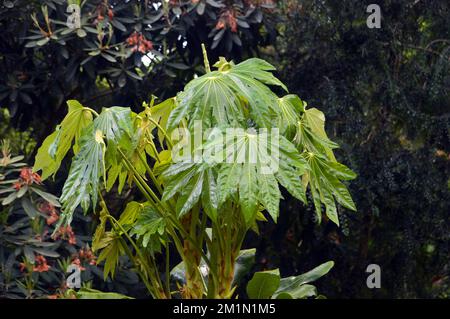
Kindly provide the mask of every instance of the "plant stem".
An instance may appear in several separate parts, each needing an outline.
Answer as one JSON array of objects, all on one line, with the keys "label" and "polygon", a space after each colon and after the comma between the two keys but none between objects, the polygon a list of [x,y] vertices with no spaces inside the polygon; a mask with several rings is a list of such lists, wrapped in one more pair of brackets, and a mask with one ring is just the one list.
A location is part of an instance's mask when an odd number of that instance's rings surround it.
[{"label": "plant stem", "polygon": [[152,170],[151,169],[148,164],[144,157],[143,157],[141,153],[138,152],[138,155],[141,161],[144,165],[146,169],[146,170],[153,182],[158,191],[162,196],[163,192],[163,191]]},{"label": "plant stem", "polygon": [[170,248],[169,243],[167,243],[165,252],[166,254],[165,273],[166,289],[166,294],[169,296],[171,296],[170,287]]},{"label": "plant stem", "polygon": [[160,215],[163,219],[164,218],[170,222],[167,223],[168,231],[172,237],[179,253],[183,260],[185,259],[184,249],[180,239],[175,231],[178,230],[183,236],[187,240],[191,243],[193,248],[199,253],[209,267],[212,278],[216,283],[217,279],[217,275],[215,269],[211,263],[211,262],[204,252],[201,246],[199,247],[197,242],[191,237],[189,233],[185,231],[183,227],[174,215],[175,212],[170,213],[171,209],[166,205],[164,205],[139,174],[120,148],[117,148],[128,170],[130,170],[133,174],[133,178],[139,189]]},{"label": "plant stem", "polygon": [[[102,203],[102,205],[105,210],[113,228],[117,231],[119,230],[127,239],[131,244],[135,250],[141,262],[140,263],[145,269],[147,274],[155,287],[151,287],[148,282],[146,284],[145,279],[144,283],[151,294],[156,294],[160,296],[158,287],[161,287],[162,285],[160,281],[159,276],[156,276],[157,279],[155,280],[154,274],[146,261],[146,259],[139,248],[134,241],[128,234],[128,233],[122,226],[110,213],[105,202],[103,197],[100,192],[100,196]],[[128,254],[130,258],[136,266],[139,271],[139,263],[137,263],[132,253],[127,246],[126,241],[123,244],[125,250],[128,250],[127,254]],[[154,291],[152,292],[152,288],[156,288],[156,292]],[[144,279],[144,275],[139,272]]]},{"label": "plant stem", "polygon": [[209,64],[209,60],[208,60],[206,48],[204,43],[201,44],[202,50],[202,51],[204,59],[204,64],[206,72],[207,73],[211,72],[210,66]]},{"label": "plant stem", "polygon": [[135,266],[138,271],[139,276],[140,276],[144,283],[144,284],[152,297],[156,299],[157,298],[157,294],[152,286],[148,281],[147,276],[139,270],[139,264],[126,243],[122,238],[121,240],[123,241],[122,245],[124,248],[126,253]]},{"label": "plant stem", "polygon": [[84,108],[89,111],[95,115],[97,117],[100,115],[94,110],[90,108],[86,107]]},{"label": "plant stem", "polygon": [[158,122],[151,118],[152,117],[147,116],[147,117],[149,120],[151,122],[161,131],[165,138],[168,144],[170,149],[173,148],[173,144],[166,131]]}]

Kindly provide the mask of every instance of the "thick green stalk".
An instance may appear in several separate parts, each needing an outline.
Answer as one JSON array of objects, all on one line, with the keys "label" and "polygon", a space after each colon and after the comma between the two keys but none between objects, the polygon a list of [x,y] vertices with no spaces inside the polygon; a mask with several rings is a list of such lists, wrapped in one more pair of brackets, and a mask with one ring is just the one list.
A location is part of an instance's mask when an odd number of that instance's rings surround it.
[{"label": "thick green stalk", "polygon": [[[132,253],[129,249],[125,241],[123,242],[123,246],[127,253],[130,259],[135,265],[138,270],[140,269],[140,265],[144,267],[146,275],[138,271],[146,286],[149,291],[153,297],[157,296],[160,298],[162,297],[160,293],[161,282],[160,281],[159,276],[154,276],[154,274],[146,261],[146,259],[132,238],[128,234],[127,232],[117,220],[111,215],[101,194],[100,193],[100,197],[102,201],[102,205],[106,211],[108,219],[109,219],[113,228],[118,232],[120,231],[127,239],[131,244],[135,250],[140,260],[140,264],[136,260]],[[147,282],[147,275],[152,282],[153,287]],[[156,271],[157,275],[157,268]]]},{"label": "thick green stalk", "polygon": [[213,298],[231,298],[236,287],[232,287],[234,276],[235,264],[244,238],[248,228],[243,221],[242,218],[239,207],[229,204],[224,207],[225,211],[221,214],[218,214],[223,217],[218,221],[217,225],[213,225],[213,241],[219,243],[212,248],[218,250],[214,252],[214,259],[218,272],[218,284],[215,288]]},{"label": "thick green stalk", "polygon": [[159,193],[162,195],[163,191],[160,184],[157,180],[153,172],[147,162],[143,156],[143,155],[138,152],[138,155],[141,161],[145,167],[147,172],[152,180]]},{"label": "thick green stalk", "polygon": [[152,203],[155,208],[160,215],[162,217],[168,220],[167,227],[168,225],[168,231],[172,238],[179,253],[183,260],[190,257],[186,257],[186,246],[182,244],[175,230],[176,229],[181,233],[185,242],[189,242],[189,250],[196,250],[194,251],[202,257],[210,269],[212,279],[215,283],[217,280],[217,275],[215,269],[211,266],[211,262],[204,252],[201,246],[199,247],[196,241],[183,227],[174,215],[174,212],[170,213],[171,209],[166,205],[164,205],[149,186],[146,183],[133,166],[121,149],[117,148],[128,170],[133,173],[133,178],[136,184],[141,191],[150,203]]},{"label": "thick green stalk", "polygon": [[[195,299],[199,299],[203,298],[204,288],[202,275],[199,269],[201,262],[201,256],[198,252],[197,247],[202,247],[197,241],[196,245],[185,239],[184,245],[186,285],[183,291],[184,298]],[[184,218],[184,222],[192,238],[197,238],[197,229],[200,209],[197,204],[191,211],[191,213]]]},{"label": "thick green stalk", "polygon": [[147,278],[151,276],[145,272],[144,274],[140,269],[140,265],[131,251],[123,238],[121,238],[122,244],[124,248],[127,255],[133,263],[135,266],[139,275],[143,281],[148,291],[153,298],[157,299],[158,297],[157,289],[154,287],[154,283],[150,284]]},{"label": "thick green stalk", "polygon": [[169,245],[170,244],[166,243],[165,248],[166,259],[165,266],[165,276],[166,284],[165,288],[166,290],[166,294],[169,296],[171,296],[170,285],[170,250]]}]

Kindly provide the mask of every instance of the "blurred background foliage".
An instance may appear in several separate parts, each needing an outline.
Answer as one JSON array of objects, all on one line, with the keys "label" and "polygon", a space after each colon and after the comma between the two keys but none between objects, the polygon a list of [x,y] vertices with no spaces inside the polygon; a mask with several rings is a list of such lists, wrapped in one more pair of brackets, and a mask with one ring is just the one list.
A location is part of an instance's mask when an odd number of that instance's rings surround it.
[{"label": "blurred background foliage", "polygon": [[[121,105],[137,108],[153,94],[162,99],[173,95],[194,76],[203,72],[200,43],[205,43],[212,62],[222,55],[237,62],[252,56],[264,57],[277,67],[280,79],[311,106],[321,109],[327,117],[327,134],[342,147],[337,153],[338,160],[346,163],[360,175],[349,185],[358,209],[357,214],[340,209],[340,229],[325,221],[319,227],[313,220],[313,212],[285,194],[278,225],[263,225],[257,247],[257,270],[279,267],[283,276],[301,273],[326,260],[335,260],[334,269],[318,283],[319,290],[329,298],[447,298],[450,291],[449,233],[450,118],[450,4],[446,1],[378,1],[382,11],[381,29],[369,29],[366,25],[368,1],[299,0],[295,1],[256,0],[230,1],[208,0],[174,1],[83,1],[80,28],[72,30],[67,27],[66,1],[0,0],[0,65],[3,75],[0,79],[1,137],[11,138],[13,150],[31,159],[42,139],[51,132],[66,112],[65,100],[77,99],[90,107]],[[372,263],[380,264],[382,272],[382,289],[367,289],[365,268]],[[49,190],[58,195],[61,186],[57,178]],[[118,212],[122,201],[117,198]]]},{"label": "blurred background foliage", "polygon": [[[85,104],[95,107],[115,105],[139,106],[153,94],[162,99],[173,96],[195,75],[203,72],[200,43],[206,43],[211,50],[211,61],[216,61],[220,55],[239,60],[243,58],[256,55],[259,46],[274,42],[276,35],[276,22],[280,17],[275,14],[276,4],[272,1],[221,1],[217,0],[167,1],[132,0],[128,1],[100,0],[80,1],[50,0],[40,1],[18,0],[2,0],[0,6],[0,25],[3,31],[0,35],[1,51],[0,66],[5,75],[0,81],[0,105],[9,108],[13,121],[13,125],[22,129],[33,126],[38,143],[53,130],[56,124],[66,112],[65,100],[76,99]],[[81,5],[79,26],[69,27],[71,13],[67,13],[68,3]]]},{"label": "blurred background foliage", "polygon": [[55,227],[59,219],[59,203],[57,197],[47,192],[39,175],[23,162],[24,155],[14,156],[10,142],[6,140],[1,143],[0,165],[0,298],[54,298],[65,296],[68,292],[66,285],[67,271],[69,264],[79,268],[82,282],[84,288],[96,287],[103,290],[110,290],[136,295],[145,291],[142,283],[139,282],[137,274],[131,270],[131,264],[124,258],[117,276],[113,280],[109,279],[104,280],[102,267],[97,266],[96,257],[90,247],[91,240],[95,227],[92,216],[75,215],[74,223],[70,226],[59,228],[52,237]]}]

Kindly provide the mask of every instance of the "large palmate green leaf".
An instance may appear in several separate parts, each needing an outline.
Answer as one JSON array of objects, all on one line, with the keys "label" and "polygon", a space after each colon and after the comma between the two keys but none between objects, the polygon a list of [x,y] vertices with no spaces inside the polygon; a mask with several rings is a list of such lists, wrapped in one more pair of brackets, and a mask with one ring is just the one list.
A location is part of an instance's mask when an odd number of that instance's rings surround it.
[{"label": "large palmate green leaf", "polygon": [[77,153],[79,149],[79,140],[83,129],[89,125],[92,121],[92,114],[90,109],[83,107],[78,101],[72,100],[67,101],[68,107],[68,113],[66,116],[54,132],[45,139],[36,156],[34,167],[34,171],[42,170],[42,179],[45,179],[57,172],[62,161],[73,144],[74,153]]},{"label": "large palmate green leaf", "polygon": [[[85,211],[92,206],[95,210],[100,190],[110,191],[118,183],[117,191],[121,192],[127,182],[130,187],[135,182],[147,202],[129,201],[117,222],[109,213],[105,203],[101,201],[100,222],[93,239],[93,249],[100,252],[98,261],[105,263],[104,276],[114,276],[121,255],[136,253],[135,265],[150,286],[160,281],[158,277],[152,277],[155,254],[167,251],[167,266],[172,261],[168,249],[172,241],[183,261],[170,272],[166,271],[166,281],[170,274],[184,285],[186,295],[198,295],[187,290],[197,287],[201,288],[199,295],[231,297],[236,286],[254,262],[254,250],[243,251],[237,256],[242,240],[249,229],[257,230],[257,222],[267,221],[268,215],[277,222],[282,195],[280,186],[300,201],[307,203],[306,191],[309,187],[319,221],[322,216],[322,204],[329,219],[338,225],[337,204],[355,211],[355,205],[343,181],[350,180],[357,176],[348,168],[337,161],[332,151],[339,146],[329,139],[325,130],[325,115],[317,109],[311,108],[296,95],[289,94],[279,98],[269,87],[276,86],[287,91],[286,87],[273,75],[274,67],[261,59],[250,59],[236,65],[222,58],[215,65],[216,71],[209,71],[209,63],[205,62],[206,74],[190,81],[181,92],[157,105],[145,104],[143,112],[135,113],[124,107],[103,108],[100,115],[74,101],[69,101],[69,113],[55,132],[46,139],[37,156],[35,169],[42,169],[44,178],[55,173],[64,157],[73,145],[74,157],[61,195],[62,217],[58,223],[70,223],[74,212],[79,205]],[[246,288],[249,298],[304,298],[317,296],[316,288],[309,283],[326,274],[333,265],[328,262],[303,275],[281,279],[278,269],[256,273]],[[185,264],[187,269],[200,269],[202,276],[189,276],[186,283]],[[179,129],[186,129],[190,134],[179,141],[171,133],[180,133]],[[183,147],[184,142],[195,145],[193,150]],[[234,278],[231,277],[232,266],[235,261]],[[102,295],[92,290],[92,298]],[[112,228],[107,232],[108,220]],[[186,258],[192,253],[196,258]]]},{"label": "large palmate green leaf", "polygon": [[304,176],[304,185],[309,183],[319,223],[322,215],[321,210],[322,203],[325,205],[327,217],[337,225],[339,225],[339,222],[335,200],[344,207],[356,211],[356,207],[345,185],[339,180],[348,180],[356,178],[356,174],[345,166],[336,162],[333,162],[324,157],[311,153],[306,154],[310,168],[310,170]]},{"label": "large palmate green leaf", "polygon": [[[295,136],[293,136],[293,142],[305,158],[308,159],[309,168],[302,177],[303,181],[303,187],[299,187],[298,180],[290,178],[287,176],[281,176],[281,180],[285,181],[283,185],[293,194],[296,190],[305,189],[309,184],[319,223],[322,216],[321,209],[321,205],[325,204],[327,217],[339,226],[339,222],[335,200],[343,206],[352,210],[357,210],[346,187],[340,180],[350,180],[355,178],[357,175],[345,166],[337,162],[332,149],[338,148],[338,145],[330,140],[325,131],[325,117],[323,113],[315,108],[306,108],[306,103],[302,102],[296,95],[288,95],[278,100],[281,113],[279,125],[286,124],[283,132],[288,136],[292,136],[292,130],[295,129]],[[305,198],[301,197],[304,193],[295,196],[305,201]]]},{"label": "large palmate green leaf", "polygon": [[105,155],[105,145],[102,132],[99,130],[94,131],[94,125],[91,124],[89,128],[83,132],[80,141],[80,151],[76,154],[71,166],[68,177],[63,188],[60,200],[62,204],[63,218],[60,219],[59,224],[64,222],[71,223],[73,213],[80,203],[86,213],[92,201],[94,207],[96,206],[100,180],[105,172],[104,153]]},{"label": "large palmate green leaf", "polygon": [[234,126],[239,128],[249,117],[260,127],[273,127],[273,116],[278,113],[277,96],[266,85],[274,85],[280,86],[286,89],[284,85],[271,73],[275,68],[265,61],[254,58],[235,65],[222,60],[217,65],[219,70],[208,73],[189,82],[183,92],[179,93],[176,100],[176,106],[169,116],[168,125],[170,129],[175,128],[185,117],[188,121],[188,126],[192,127],[195,121],[201,121],[204,126],[209,127],[213,126],[224,127]]},{"label": "large palmate green leaf", "polygon": [[[300,177],[305,171],[307,165],[305,160],[300,155],[293,144],[283,137],[276,134],[255,134],[251,132],[238,131],[233,137],[226,137],[224,143],[226,151],[225,163],[218,164],[218,177],[217,184],[219,196],[219,205],[223,203],[228,199],[237,196],[246,222],[251,223],[256,215],[259,204],[262,204],[276,222],[279,214],[279,203],[281,196],[278,183],[284,186],[294,196],[301,200],[306,201]],[[217,143],[221,143],[220,138],[205,145],[205,150],[216,147]]]},{"label": "large palmate green leaf", "polygon": [[207,127],[217,124],[237,125],[245,119],[240,98],[230,87],[228,83],[223,80],[218,71],[215,71],[193,80],[186,86],[184,91],[178,94],[176,100],[176,107],[171,113],[168,120],[169,129],[176,127],[184,118],[188,118],[189,126],[192,126],[195,120],[199,120]]},{"label": "large palmate green leaf", "polygon": [[[106,172],[108,169],[108,184],[104,183],[108,190],[110,188],[118,176],[122,188],[127,174],[124,170],[118,159],[117,147],[124,147],[126,151],[131,151],[133,144],[131,140],[133,133],[132,111],[128,108],[120,107],[112,107],[110,108],[104,108],[100,114],[89,127],[84,129],[80,141],[80,150],[75,156],[68,177],[64,186],[61,198],[63,205],[63,212],[67,219],[63,219],[59,222],[70,222],[72,214],[80,203],[86,213],[92,200],[94,208],[97,202],[97,198],[100,184],[101,177],[106,181]],[[145,170],[142,165],[134,165],[141,171]],[[135,163],[141,163],[136,159],[137,155],[133,154]],[[103,140],[105,136],[107,143]]]},{"label": "large palmate green leaf", "polygon": [[214,177],[214,173],[211,168],[204,164],[197,164],[189,162],[180,162],[172,165],[162,175],[166,183],[162,200],[168,200],[179,193],[176,207],[178,216],[180,217],[187,213],[200,199],[207,214],[214,220],[218,205],[216,190],[216,182]]},{"label": "large palmate green leaf", "polygon": [[132,119],[131,117],[132,113],[130,109],[125,107],[116,107],[103,108],[101,113],[94,121],[95,129],[101,131],[108,141],[116,144],[120,142],[122,137],[126,133],[131,135],[133,130],[132,125]]},{"label": "large palmate green leaf", "polygon": [[300,177],[305,172],[307,164],[293,144],[275,131],[272,135],[263,130],[260,135],[251,129],[247,131],[239,130],[222,134],[211,135],[209,140],[201,146],[203,153],[203,161],[196,163],[192,160],[172,164],[163,174],[166,181],[163,200],[167,200],[178,194],[177,203],[177,210],[180,216],[186,213],[201,199],[202,204],[209,216],[214,220],[216,210],[229,199],[237,199],[246,222],[252,224],[261,203],[276,222],[279,212],[279,202],[281,198],[278,182],[297,198],[306,202],[304,190]]}]

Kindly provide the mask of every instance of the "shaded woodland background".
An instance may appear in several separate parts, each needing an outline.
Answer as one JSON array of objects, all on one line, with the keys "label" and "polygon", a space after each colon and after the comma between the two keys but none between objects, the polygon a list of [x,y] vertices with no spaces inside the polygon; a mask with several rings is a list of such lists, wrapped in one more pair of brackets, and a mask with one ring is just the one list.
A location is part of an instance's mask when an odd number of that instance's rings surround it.
[{"label": "shaded woodland background", "polygon": [[[325,221],[321,226],[314,222],[312,209],[285,195],[278,224],[264,224],[261,229],[261,236],[251,235],[247,243],[253,247],[257,241],[257,270],[279,266],[283,276],[301,273],[329,259],[336,261],[333,270],[317,284],[319,291],[329,298],[447,298],[450,292],[449,233],[450,217],[450,4],[446,1],[377,1],[382,10],[381,29],[368,29],[366,7],[371,1],[311,1],[213,1],[209,0],[171,1],[158,5],[159,1],[88,1],[82,11],[82,31],[68,33],[66,24],[66,0],[1,1],[0,5],[0,117],[0,137],[10,139],[15,154],[24,154],[31,166],[38,146],[64,116],[68,99],[76,99],[93,108],[116,105],[131,106],[137,110],[154,95],[161,99],[173,96],[195,75],[203,72],[200,43],[206,43],[211,62],[223,56],[236,62],[254,56],[266,59],[277,68],[277,75],[291,91],[327,115],[327,134],[342,147],[337,152],[338,159],[359,174],[349,187],[358,209],[357,213],[340,209],[341,229]],[[118,289],[127,294],[139,296],[140,291],[133,278],[122,281],[98,283],[100,289]],[[84,217],[80,215],[72,228],[87,243],[95,227],[95,216]],[[382,288],[371,290],[366,287],[366,266],[372,263],[380,264],[382,271]],[[46,182],[48,189],[58,196],[67,171]],[[9,247],[0,239],[0,264],[7,264]],[[118,214],[125,198],[111,196]],[[125,196],[135,196],[131,189]]]}]

